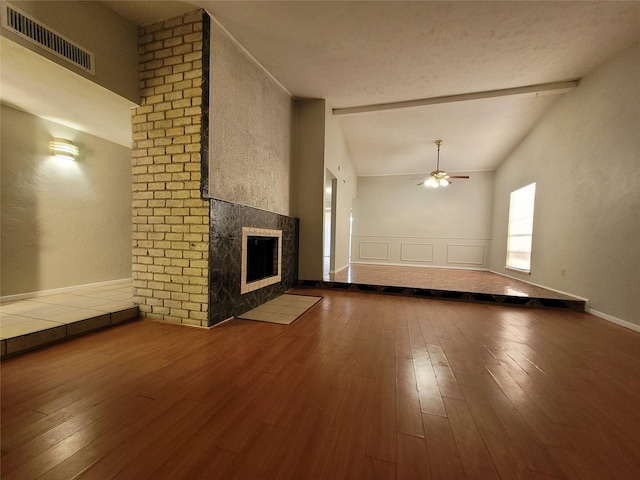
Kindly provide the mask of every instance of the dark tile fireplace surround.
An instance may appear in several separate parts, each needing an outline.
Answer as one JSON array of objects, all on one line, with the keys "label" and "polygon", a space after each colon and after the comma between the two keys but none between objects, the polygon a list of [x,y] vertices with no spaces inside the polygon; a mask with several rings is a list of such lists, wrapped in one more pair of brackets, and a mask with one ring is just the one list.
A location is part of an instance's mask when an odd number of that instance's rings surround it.
[{"label": "dark tile fireplace surround", "polygon": [[[299,223],[298,219],[228,202],[212,199],[210,205],[209,290],[209,327],[221,322],[231,317],[242,314],[280,295],[298,284],[298,239]],[[241,295],[242,253],[242,227],[249,227],[282,231],[282,254],[281,281],[277,283]]]}]

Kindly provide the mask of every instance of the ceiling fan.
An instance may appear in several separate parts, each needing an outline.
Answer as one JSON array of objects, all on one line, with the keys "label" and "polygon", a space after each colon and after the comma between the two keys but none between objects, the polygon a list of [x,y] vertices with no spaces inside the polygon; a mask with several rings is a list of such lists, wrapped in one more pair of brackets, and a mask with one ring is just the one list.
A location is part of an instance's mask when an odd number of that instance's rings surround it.
[{"label": "ceiling fan", "polygon": [[445,187],[452,183],[449,179],[469,179],[469,176],[461,176],[449,175],[447,172],[439,170],[439,163],[440,147],[444,140],[437,140],[434,142],[437,146],[437,161],[436,170],[431,172],[427,178],[422,182],[416,185],[423,185],[426,187],[436,188],[441,187]]}]

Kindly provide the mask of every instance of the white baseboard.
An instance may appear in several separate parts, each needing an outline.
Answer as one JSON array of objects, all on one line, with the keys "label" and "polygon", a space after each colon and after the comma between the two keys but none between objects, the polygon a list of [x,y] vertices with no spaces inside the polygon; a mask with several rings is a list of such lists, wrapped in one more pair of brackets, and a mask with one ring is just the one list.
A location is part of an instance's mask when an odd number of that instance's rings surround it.
[{"label": "white baseboard", "polygon": [[211,329],[215,328],[233,320],[237,319],[237,317],[233,316],[231,316],[226,319],[219,322],[211,326],[203,326],[199,328],[202,328]]},{"label": "white baseboard", "polygon": [[80,289],[101,287],[115,285],[123,283],[131,282],[133,278],[129,278],[125,279],[121,279],[109,281],[72,286],[40,291],[17,294],[0,297],[0,303],[22,300],[50,295],[51,295],[73,291]]},{"label": "white baseboard", "polygon": [[525,283],[564,295],[572,297],[576,299],[584,301],[588,308],[589,299],[576,295],[572,293],[566,292],[543,285],[532,282],[527,280],[502,273],[497,271],[489,270],[492,273],[516,280]]},{"label": "white baseboard", "polygon": [[574,294],[555,289],[519,278],[504,274],[505,273],[490,270],[490,272],[520,281],[558,293],[576,298],[577,299],[585,301],[585,312],[615,324],[640,333],[640,325],[629,322],[599,311],[589,308],[589,300],[586,298],[578,296]]},{"label": "white baseboard", "polygon": [[457,267],[446,265],[426,265],[422,264],[392,263],[376,263],[357,261],[352,261],[351,264],[365,265],[388,266],[412,267],[425,268],[449,269],[462,270],[485,271],[489,271],[489,268],[467,267]]},{"label": "white baseboard", "polygon": [[629,322],[612,316],[605,313],[601,312],[591,309],[587,309],[586,312],[595,316],[620,326],[627,328],[636,332],[640,333],[640,325]]},{"label": "white baseboard", "polygon": [[348,268],[351,265],[347,264],[333,271],[328,272],[331,274],[335,274],[340,272]]}]

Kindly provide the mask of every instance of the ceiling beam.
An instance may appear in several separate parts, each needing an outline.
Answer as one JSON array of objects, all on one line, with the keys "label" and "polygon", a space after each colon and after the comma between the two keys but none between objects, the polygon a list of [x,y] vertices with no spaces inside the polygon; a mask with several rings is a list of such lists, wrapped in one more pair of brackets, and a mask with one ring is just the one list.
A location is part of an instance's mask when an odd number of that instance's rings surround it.
[{"label": "ceiling beam", "polygon": [[448,103],[518,95],[534,97],[540,96],[555,95],[567,93],[576,88],[578,84],[578,80],[572,81],[549,83],[520,87],[452,95],[386,103],[340,108],[333,108],[333,115],[337,116],[384,111],[389,110],[408,108]]}]

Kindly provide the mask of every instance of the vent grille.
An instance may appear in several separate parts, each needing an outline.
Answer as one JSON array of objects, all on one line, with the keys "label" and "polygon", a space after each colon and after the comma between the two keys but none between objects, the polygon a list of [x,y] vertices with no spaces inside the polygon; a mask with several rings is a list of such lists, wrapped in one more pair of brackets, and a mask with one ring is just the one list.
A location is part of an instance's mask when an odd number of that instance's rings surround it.
[{"label": "vent grille", "polygon": [[93,54],[91,53],[25,14],[8,5],[2,15],[3,27],[40,46],[87,72],[94,74],[94,67]]}]

